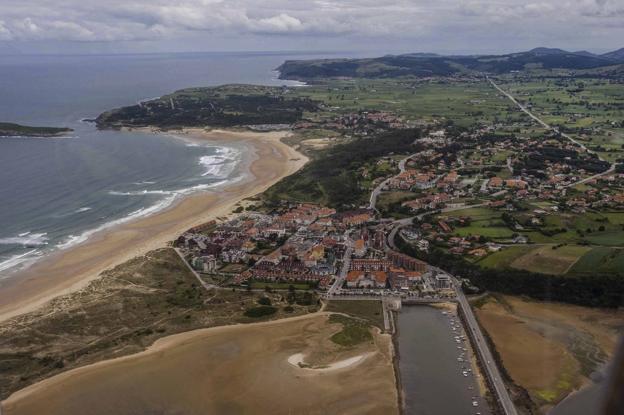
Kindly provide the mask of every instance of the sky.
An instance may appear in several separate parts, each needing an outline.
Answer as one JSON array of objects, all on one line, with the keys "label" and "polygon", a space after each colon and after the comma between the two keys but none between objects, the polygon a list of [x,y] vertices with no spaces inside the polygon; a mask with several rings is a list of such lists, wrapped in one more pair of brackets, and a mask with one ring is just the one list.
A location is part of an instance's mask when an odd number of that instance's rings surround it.
[{"label": "sky", "polygon": [[624,47],[624,0],[303,0],[0,0],[0,53],[122,53],[145,52],[242,51],[337,51],[355,54],[411,52],[463,53],[497,53],[525,50],[540,46],[604,52]]}]

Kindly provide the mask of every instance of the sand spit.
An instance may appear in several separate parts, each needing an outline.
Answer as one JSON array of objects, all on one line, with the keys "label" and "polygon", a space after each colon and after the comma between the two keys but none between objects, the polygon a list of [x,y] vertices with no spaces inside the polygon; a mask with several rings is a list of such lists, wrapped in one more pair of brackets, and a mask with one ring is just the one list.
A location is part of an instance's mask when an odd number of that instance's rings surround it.
[{"label": "sand spit", "polygon": [[15,276],[0,283],[0,321],[31,311],[53,298],[83,288],[103,271],[149,251],[163,247],[185,230],[215,218],[227,215],[239,201],[259,194],[282,178],[295,172],[307,162],[307,158],[280,141],[289,133],[281,132],[255,133],[256,132],[192,129],[166,133],[168,135],[177,135],[185,140],[203,141],[208,140],[215,144],[235,143],[249,148],[246,154],[247,159],[240,165],[238,173],[243,179],[210,191],[194,194],[180,200],[167,209],[146,217],[97,233],[84,243],[51,255]]},{"label": "sand spit", "polygon": [[308,366],[305,362],[305,355],[302,353],[297,353],[292,355],[287,359],[290,364],[300,369],[305,370],[316,372],[324,372],[333,371],[341,369],[349,368],[358,364],[362,362],[367,358],[373,354],[371,353],[363,354],[359,355],[336,362],[326,365],[319,367],[312,367]]},{"label": "sand spit", "polygon": [[60,374],[15,393],[3,402],[4,415],[56,414],[71,415],[88,413],[94,415],[115,413],[119,415],[140,413],[185,414],[283,414],[294,413],[317,414],[331,413],[350,414],[398,414],[393,368],[386,339],[377,333],[378,340],[369,344],[366,353],[380,356],[374,359],[358,358],[357,364],[351,362],[340,370],[324,371],[322,376],[306,375],[287,360],[312,342],[322,350],[326,340],[335,330],[335,326],[328,323],[327,313],[316,314],[263,323],[212,328],[189,332],[161,339],[145,352],[88,366]]}]

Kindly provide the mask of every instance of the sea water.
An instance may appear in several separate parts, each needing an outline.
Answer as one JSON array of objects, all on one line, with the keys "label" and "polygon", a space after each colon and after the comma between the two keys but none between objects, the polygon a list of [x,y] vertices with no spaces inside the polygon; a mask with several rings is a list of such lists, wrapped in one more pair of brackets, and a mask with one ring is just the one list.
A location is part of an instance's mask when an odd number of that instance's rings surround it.
[{"label": "sea water", "polygon": [[185,87],[210,86],[227,83],[248,83],[279,85],[290,83],[277,79],[274,69],[286,59],[310,57],[302,55],[233,53],[229,54],[167,54],[84,56],[0,56],[0,122],[15,122],[28,125],[69,127],[75,130],[60,138],[0,138],[0,279],[53,251],[66,248],[83,241],[98,231],[166,208],[180,198],[193,192],[214,189],[236,178],[236,167],[242,158],[242,148],[192,144],[163,135],[135,132],[98,131],[93,124],[81,120],[95,117],[105,110],[136,103],[147,98],[156,97]]}]

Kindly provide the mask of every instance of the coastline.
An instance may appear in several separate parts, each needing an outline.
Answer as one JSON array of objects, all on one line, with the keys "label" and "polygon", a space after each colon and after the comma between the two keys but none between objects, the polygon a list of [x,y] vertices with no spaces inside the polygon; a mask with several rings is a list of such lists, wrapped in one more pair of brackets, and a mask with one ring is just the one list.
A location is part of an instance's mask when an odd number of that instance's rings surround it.
[{"label": "coastline", "polygon": [[[243,131],[207,130],[195,128],[164,132],[158,132],[176,138],[197,143],[208,141],[215,144],[239,144],[249,148],[241,165],[237,168],[242,176],[240,180],[236,180],[208,191],[198,192],[182,198],[166,208],[153,214],[97,232],[84,242],[64,250],[53,253],[3,282],[0,291],[0,321],[32,311],[53,298],[83,288],[103,271],[154,249],[162,247],[186,230],[216,218],[228,215],[238,202],[261,193],[278,181],[300,169],[308,161],[306,157],[281,141],[289,132],[272,132],[262,133]],[[155,133],[155,129],[145,128],[136,130]]]},{"label": "coastline", "polygon": [[[171,408],[173,402],[183,413],[233,413],[224,409],[233,405],[243,413],[283,413],[300,410],[318,404],[316,396],[323,393],[328,401],[320,403],[320,412],[353,414],[366,413],[397,413],[394,381],[386,342],[376,343],[366,352],[366,356],[379,355],[386,358],[371,359],[366,358],[347,366],[325,371],[304,370],[288,362],[288,357],[306,345],[323,343],[336,330],[326,323],[331,312],[318,311],[310,314],[276,320],[201,329],[181,333],[159,339],[145,351],[84,366],[65,372],[31,385],[10,395],[2,404],[6,413],[15,414],[39,413],[44,409],[50,413],[83,413],[87,408],[96,413],[135,413],[139,410]],[[352,394],[376,397],[370,401],[350,400]],[[120,394],[129,396],[119,400]],[[241,396],[240,390],[249,391]],[[102,403],[93,407],[94,401]]]},{"label": "coastline", "polygon": [[138,361],[163,352],[174,349],[179,346],[191,344],[205,337],[214,336],[225,332],[234,331],[285,324],[293,322],[332,315],[332,312],[316,311],[318,312],[293,317],[274,320],[243,324],[236,324],[198,329],[180,333],[158,339],[144,351],[120,357],[105,360],[67,371],[33,384],[14,393],[0,403],[4,405],[10,405],[21,400],[27,399],[33,394],[62,383],[67,379],[89,372],[130,361]]}]

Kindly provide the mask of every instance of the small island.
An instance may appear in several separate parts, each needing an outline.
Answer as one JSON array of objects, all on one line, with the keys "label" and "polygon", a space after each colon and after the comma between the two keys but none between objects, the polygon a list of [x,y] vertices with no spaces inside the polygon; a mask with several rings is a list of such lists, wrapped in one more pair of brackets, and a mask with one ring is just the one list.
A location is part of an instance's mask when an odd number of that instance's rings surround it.
[{"label": "small island", "polygon": [[0,138],[21,137],[57,137],[72,131],[72,129],[68,128],[46,127],[37,127],[27,126],[11,123],[4,123],[0,122]]}]

